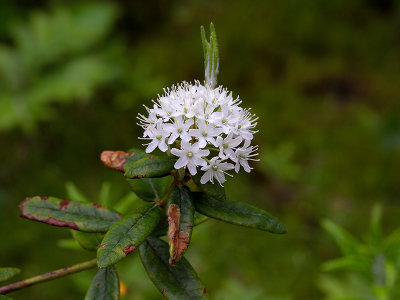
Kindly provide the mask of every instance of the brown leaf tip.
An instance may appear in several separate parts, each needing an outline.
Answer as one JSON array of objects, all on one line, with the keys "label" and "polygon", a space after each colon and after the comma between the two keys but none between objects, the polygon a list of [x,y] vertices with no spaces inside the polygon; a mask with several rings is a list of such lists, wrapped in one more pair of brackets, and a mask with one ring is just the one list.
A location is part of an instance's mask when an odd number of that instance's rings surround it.
[{"label": "brown leaf tip", "polygon": [[134,153],[129,153],[122,151],[103,151],[101,154],[101,160],[105,166],[109,168],[117,171],[124,172],[124,170],[125,158],[129,156],[134,155]]},{"label": "brown leaf tip", "polygon": [[127,246],[123,248],[123,253],[126,255],[130,254],[132,252],[136,249],[136,245],[134,244],[131,244],[127,245]]},{"label": "brown leaf tip", "polygon": [[171,265],[175,265],[175,263],[179,260],[189,244],[189,234],[183,231],[179,231],[180,223],[180,211],[179,206],[175,204],[171,204],[168,209],[168,222],[169,226],[168,230],[169,246],[173,245],[173,252],[171,255],[169,262]]}]

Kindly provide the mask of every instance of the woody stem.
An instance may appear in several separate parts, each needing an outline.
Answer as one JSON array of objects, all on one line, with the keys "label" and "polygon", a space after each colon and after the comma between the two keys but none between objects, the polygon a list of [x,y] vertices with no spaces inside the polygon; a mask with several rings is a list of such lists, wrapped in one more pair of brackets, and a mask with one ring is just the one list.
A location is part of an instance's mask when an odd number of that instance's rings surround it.
[{"label": "woody stem", "polygon": [[79,272],[97,267],[97,258],[92,260],[88,261],[77,264],[53,271],[39,275],[20,281],[1,287],[0,288],[0,294],[5,294],[24,288],[37,284],[59,278],[72,274]]}]

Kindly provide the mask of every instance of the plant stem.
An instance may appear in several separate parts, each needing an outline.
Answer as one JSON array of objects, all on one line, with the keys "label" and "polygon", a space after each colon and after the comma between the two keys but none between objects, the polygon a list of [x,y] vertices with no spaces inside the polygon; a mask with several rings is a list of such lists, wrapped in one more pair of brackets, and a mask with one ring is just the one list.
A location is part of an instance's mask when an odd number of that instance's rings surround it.
[{"label": "plant stem", "polygon": [[39,275],[20,281],[1,287],[0,288],[0,294],[5,294],[40,283],[63,277],[72,274],[85,270],[91,269],[92,268],[97,267],[97,258],[92,260],[88,261],[77,264],[53,271]]}]

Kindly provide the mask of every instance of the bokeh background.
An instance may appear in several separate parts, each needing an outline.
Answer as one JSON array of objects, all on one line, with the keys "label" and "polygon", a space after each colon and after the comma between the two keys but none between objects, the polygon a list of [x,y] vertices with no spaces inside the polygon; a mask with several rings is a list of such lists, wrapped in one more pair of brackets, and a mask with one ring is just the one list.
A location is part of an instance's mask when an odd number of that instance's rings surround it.
[{"label": "bokeh background", "polygon": [[[67,199],[66,182],[71,188],[71,182],[92,201],[98,201],[99,190],[106,183],[115,202],[130,191],[120,175],[106,169],[99,160],[100,151],[140,147],[141,128],[136,125],[136,116],[165,88],[182,81],[204,80],[204,71],[199,26],[215,22],[220,48],[220,83],[228,88],[260,117],[255,143],[259,144],[261,161],[255,164],[253,173],[238,175],[228,181],[226,187],[228,195],[266,209],[281,219],[290,231],[287,235],[278,236],[210,220],[196,229],[187,255],[215,299],[324,299],[324,292],[319,283],[322,263],[339,255],[339,251],[319,222],[324,218],[329,218],[360,237],[365,233],[372,204],[381,203],[384,209],[383,229],[389,232],[399,226],[400,164],[400,2],[394,0],[278,1],[155,1],[76,1],[39,0],[0,1],[0,265],[23,268],[20,279],[92,258],[94,254],[60,247],[60,239],[70,239],[70,231],[18,218],[18,203],[29,195],[50,195]],[[94,273],[90,271],[13,293],[14,299],[82,299]],[[121,278],[128,288],[126,299],[159,299],[160,295],[145,274],[137,255],[133,255],[119,264]]]}]

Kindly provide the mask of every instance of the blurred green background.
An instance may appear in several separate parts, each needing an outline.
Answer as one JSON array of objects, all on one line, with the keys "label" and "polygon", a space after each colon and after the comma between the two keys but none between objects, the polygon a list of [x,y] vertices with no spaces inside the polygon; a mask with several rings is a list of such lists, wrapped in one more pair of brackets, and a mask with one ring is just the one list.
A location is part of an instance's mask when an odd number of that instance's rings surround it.
[{"label": "blurred green background", "polygon": [[[255,141],[260,147],[260,160],[251,174],[239,174],[226,183],[228,195],[264,208],[280,218],[290,231],[287,235],[279,236],[213,221],[208,222],[196,228],[187,256],[198,272],[214,299],[323,299],[324,295],[318,284],[322,263],[339,255],[339,250],[320,225],[320,219],[328,218],[361,236],[369,222],[369,213],[374,203],[381,202],[384,212],[383,226],[385,233],[399,227],[400,161],[400,2],[394,0],[278,1],[123,1],[78,1],[36,0],[12,1],[2,0],[0,7],[0,265],[23,268],[20,279],[92,258],[94,254],[59,248],[58,240],[71,237],[68,230],[18,218],[18,203],[29,195],[50,195],[67,198],[65,183],[71,181],[92,201],[96,201],[103,181],[110,182],[112,197],[117,200],[130,191],[121,175],[106,169],[99,160],[100,151],[140,147],[141,128],[136,125],[136,117],[164,88],[179,82],[205,78],[199,27],[214,22],[218,34],[220,50],[220,68],[219,83],[227,87],[260,117]],[[94,273],[90,271],[26,289],[12,294],[15,299],[82,299]],[[122,280],[128,287],[128,295],[123,299],[160,299],[160,295],[147,277],[137,256],[133,255],[119,265]]]}]

